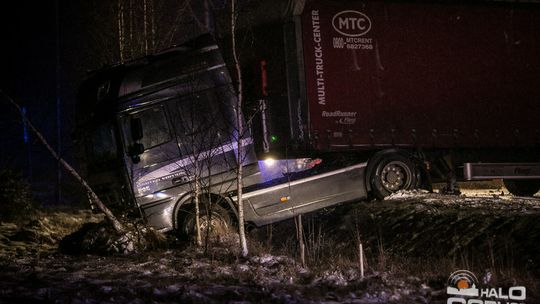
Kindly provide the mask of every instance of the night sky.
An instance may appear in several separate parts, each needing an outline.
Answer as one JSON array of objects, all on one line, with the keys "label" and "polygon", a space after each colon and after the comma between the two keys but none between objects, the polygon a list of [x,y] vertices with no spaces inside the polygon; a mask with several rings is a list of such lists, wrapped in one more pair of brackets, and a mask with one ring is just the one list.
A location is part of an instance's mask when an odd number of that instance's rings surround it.
[{"label": "night sky", "polygon": [[4,41],[2,51],[2,87],[8,92],[18,97],[26,99],[35,98],[45,99],[54,98],[55,76],[55,6],[53,1],[20,1],[10,8],[2,10],[1,28]]},{"label": "night sky", "polygon": [[[59,80],[61,90],[58,95],[61,99],[62,105],[61,109],[62,121],[66,121],[62,115],[69,115],[72,110],[73,100],[68,100],[67,96],[74,96],[74,87],[66,84],[63,80],[68,70],[62,68],[61,62],[59,73],[56,72],[57,39],[56,14],[55,1],[19,1],[11,4],[9,8],[2,9],[1,26],[3,41],[1,61],[2,70],[0,88],[27,110],[28,116],[43,133],[53,146],[57,147],[57,113],[56,109],[57,87],[57,80]],[[56,163],[30,135],[28,144],[24,142],[24,134],[18,113],[12,109],[10,105],[3,101],[0,124],[2,130],[0,162],[0,168],[8,168],[21,173],[32,185],[38,198],[43,199],[46,204],[54,200],[56,189]],[[69,134],[62,134],[62,143],[66,142],[65,146],[69,148]],[[63,45],[59,44],[60,54]],[[59,18],[60,26],[63,22]],[[59,35],[62,39],[62,30]]]}]

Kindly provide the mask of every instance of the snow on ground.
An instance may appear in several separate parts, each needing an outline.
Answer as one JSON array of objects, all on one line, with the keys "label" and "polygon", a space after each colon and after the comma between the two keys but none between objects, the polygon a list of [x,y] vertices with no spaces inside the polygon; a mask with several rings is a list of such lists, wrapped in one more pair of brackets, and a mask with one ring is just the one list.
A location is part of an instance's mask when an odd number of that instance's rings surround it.
[{"label": "snow on ground", "polygon": [[309,270],[301,268],[291,257],[265,255],[241,259],[222,247],[209,255],[197,250],[180,251],[170,250],[132,256],[118,256],[110,257],[88,256],[73,257],[56,254],[39,259],[31,258],[21,258],[2,263],[0,300],[33,302],[40,301],[67,303],[144,303],[153,302],[178,303],[312,303],[321,302],[376,303],[426,303],[431,289],[421,287],[417,280],[393,282],[380,274],[373,274],[362,280],[355,271],[345,274],[335,271],[316,277]]},{"label": "snow on ground", "polygon": [[[248,259],[239,257],[236,243],[211,243],[208,249],[173,245],[169,248],[135,254],[106,256],[88,255],[69,256],[60,253],[55,249],[60,239],[86,222],[101,220],[87,211],[45,213],[37,220],[22,226],[9,223],[0,223],[0,302],[117,303],[324,303],[445,303],[445,281],[451,270],[465,260],[480,277],[484,276],[476,265],[489,254],[488,248],[495,256],[489,274],[499,278],[498,282],[508,280],[524,284],[534,294],[533,282],[538,282],[538,272],[531,272],[531,281],[522,281],[525,273],[518,269],[539,269],[540,198],[515,198],[495,188],[478,191],[462,190],[465,195],[449,196],[418,191],[397,193],[383,202],[362,202],[331,212],[305,217],[306,225],[312,221],[323,229],[326,256],[321,254],[322,265],[303,268],[295,258],[279,253],[279,244],[285,244],[294,233],[294,223],[288,222],[275,225],[272,240],[274,250],[254,252]],[[354,256],[355,243],[350,234],[356,230],[360,232],[364,245],[367,262],[365,279],[360,277],[359,267],[342,262],[347,255]],[[419,259],[422,268],[414,271],[396,262],[396,255],[406,260],[412,256]],[[507,272],[507,262],[504,250],[513,252],[512,266],[515,273]],[[446,265],[438,260],[443,255],[451,261],[455,258],[455,264]],[[268,229],[262,228],[250,234],[252,243],[257,242],[257,233]],[[280,237],[280,231],[289,238]]]},{"label": "snow on ground", "polygon": [[540,212],[540,197],[536,196],[532,197],[521,197],[512,195],[504,188],[486,188],[482,189],[474,188],[461,188],[461,195],[451,195],[441,194],[436,191],[433,193],[423,190],[399,191],[391,195],[384,200],[386,202],[411,202],[418,203],[422,205],[431,205],[435,206],[442,205],[478,208],[487,208],[491,211],[497,210],[516,211],[535,214]]}]

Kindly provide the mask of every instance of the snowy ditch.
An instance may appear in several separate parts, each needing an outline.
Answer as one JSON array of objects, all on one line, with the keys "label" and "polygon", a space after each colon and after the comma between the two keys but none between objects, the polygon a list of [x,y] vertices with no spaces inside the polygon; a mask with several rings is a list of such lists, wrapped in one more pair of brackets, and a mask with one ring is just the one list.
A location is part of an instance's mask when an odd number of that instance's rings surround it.
[{"label": "snowy ditch", "polygon": [[[129,255],[66,255],[56,251],[60,239],[86,222],[96,222],[101,220],[85,212],[45,214],[36,222],[20,227],[11,223],[1,223],[0,230],[0,302],[22,302],[49,301],[63,303],[152,302],[181,303],[321,303],[341,302],[352,303],[445,303],[445,284],[452,267],[467,267],[493,282],[518,281],[529,287],[529,299],[534,299],[538,277],[540,246],[540,199],[500,195],[499,189],[469,192],[459,196],[448,196],[418,192],[401,192],[382,202],[363,202],[306,217],[305,228],[308,250],[308,266],[302,268],[295,254],[294,223],[286,222],[254,230],[249,235],[252,245],[259,244],[248,258],[239,258],[235,242],[210,244],[206,253],[203,248],[171,246],[167,249],[158,249]],[[362,279],[356,263],[355,234],[363,241],[367,263],[366,277]]]}]

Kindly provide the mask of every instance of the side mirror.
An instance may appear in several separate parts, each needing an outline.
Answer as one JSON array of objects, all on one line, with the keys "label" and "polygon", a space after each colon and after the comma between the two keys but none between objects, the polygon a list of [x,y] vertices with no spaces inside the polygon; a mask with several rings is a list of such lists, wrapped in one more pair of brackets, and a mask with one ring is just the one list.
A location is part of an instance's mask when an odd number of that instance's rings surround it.
[{"label": "side mirror", "polygon": [[132,140],[134,142],[138,141],[143,138],[143,134],[142,123],[140,119],[141,118],[131,118],[130,121],[130,128]]},{"label": "side mirror", "polygon": [[144,145],[140,143],[135,143],[131,145],[130,145],[128,150],[128,154],[131,158],[134,164],[140,162],[140,155],[144,153]]}]

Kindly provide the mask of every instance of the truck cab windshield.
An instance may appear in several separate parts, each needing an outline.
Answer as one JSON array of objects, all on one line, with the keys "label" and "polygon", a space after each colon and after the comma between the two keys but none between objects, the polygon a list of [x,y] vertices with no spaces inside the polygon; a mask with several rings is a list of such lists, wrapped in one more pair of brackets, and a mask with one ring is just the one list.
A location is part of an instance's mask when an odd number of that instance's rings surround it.
[{"label": "truck cab windshield", "polygon": [[215,148],[226,142],[231,138],[230,125],[227,121],[231,114],[229,109],[224,106],[229,97],[223,90],[206,90],[181,98],[176,102],[179,115],[175,119],[175,125],[178,130],[178,140],[182,153],[188,155],[201,152],[210,149]]}]

